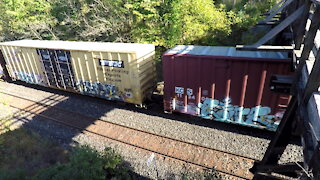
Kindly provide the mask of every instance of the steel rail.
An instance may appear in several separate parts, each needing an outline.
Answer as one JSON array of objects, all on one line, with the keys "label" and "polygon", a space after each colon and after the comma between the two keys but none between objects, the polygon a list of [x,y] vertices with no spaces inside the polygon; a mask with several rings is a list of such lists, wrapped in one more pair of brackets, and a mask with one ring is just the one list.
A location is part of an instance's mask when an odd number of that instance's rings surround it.
[{"label": "steel rail", "polygon": [[[9,105],[9,106],[25,113],[29,113],[35,115],[40,116],[44,118],[66,126],[91,133],[124,144],[128,145],[150,152],[169,158],[184,162],[190,164],[206,169],[211,169],[214,167],[210,167],[204,164],[199,163],[169,155],[161,152],[137,145],[131,143],[126,141],[111,137],[89,130],[75,124],[71,124],[55,118],[44,115],[40,113],[27,111],[29,110],[22,109],[14,105]],[[95,121],[100,121],[104,123],[113,125],[132,130],[134,132],[140,132],[165,139],[171,140],[176,142],[183,143],[193,146],[196,148],[202,148],[210,150],[214,152],[224,153],[228,156],[235,156],[249,162],[253,163],[254,158],[247,157],[240,155],[219,150],[201,145],[196,144],[164,136],[149,132],[134,128],[115,123],[100,119],[96,119]],[[34,106],[34,104],[41,106],[45,108],[53,108],[61,112],[67,112],[72,114],[76,114],[87,119],[94,119],[93,117],[87,116],[77,112],[72,111],[49,105],[44,104],[39,102],[15,95],[0,91],[0,93],[18,98],[27,101],[32,102]],[[232,176],[243,179],[249,179],[251,178],[239,175],[220,169],[214,169],[214,170],[227,175]]]}]

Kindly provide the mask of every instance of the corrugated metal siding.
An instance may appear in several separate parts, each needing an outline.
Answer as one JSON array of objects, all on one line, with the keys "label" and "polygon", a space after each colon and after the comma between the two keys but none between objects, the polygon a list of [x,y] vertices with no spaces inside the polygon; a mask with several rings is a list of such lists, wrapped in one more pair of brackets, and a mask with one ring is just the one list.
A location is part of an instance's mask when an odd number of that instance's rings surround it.
[{"label": "corrugated metal siding", "polygon": [[[72,50],[59,50],[58,47],[51,49],[47,48],[39,41],[33,42],[31,47],[26,47],[26,41],[13,42],[0,44],[1,50],[4,54],[11,77],[30,83],[78,92],[86,95],[95,96],[111,100],[118,100],[136,104],[142,104],[149,90],[154,86],[155,82],[156,73],[154,60],[155,56],[154,46],[150,48],[153,45],[146,45],[144,50],[138,48],[144,48],[142,44],[137,45],[131,44],[127,47],[136,47],[131,50],[127,48],[125,52],[119,51],[118,53],[113,46],[112,52],[105,51],[77,50],[73,48]],[[59,42],[52,42],[44,41],[50,47]],[[84,48],[84,42],[81,42],[79,47]],[[21,42],[23,46],[17,46]],[[107,47],[111,47],[109,42]],[[100,46],[105,43],[99,43]],[[75,41],[71,43],[77,44]],[[136,54],[139,50],[139,55]]]},{"label": "corrugated metal siding", "polygon": [[41,70],[41,65],[37,54],[35,50],[29,48],[25,48],[14,46],[1,46],[1,49],[5,58],[10,76],[16,79],[28,82],[28,83],[39,84],[43,85],[47,83],[44,79],[44,74],[42,68]]},{"label": "corrugated metal siding", "polygon": [[283,112],[283,108],[289,103],[289,96],[271,93],[269,86],[271,75],[276,74],[289,74],[289,59],[276,59],[232,57],[211,56],[183,54],[164,54],[163,59],[164,83],[165,81],[164,96],[164,109],[167,111],[177,111],[183,113],[190,114],[210,119],[214,119],[219,121],[235,123],[269,129],[275,130]]}]

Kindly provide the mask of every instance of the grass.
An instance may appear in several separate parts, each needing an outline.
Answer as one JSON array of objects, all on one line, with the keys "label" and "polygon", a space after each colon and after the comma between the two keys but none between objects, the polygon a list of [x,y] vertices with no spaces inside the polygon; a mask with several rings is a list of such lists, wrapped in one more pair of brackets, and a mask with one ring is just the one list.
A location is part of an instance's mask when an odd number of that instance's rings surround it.
[{"label": "grass", "polygon": [[26,177],[30,177],[36,174],[38,169],[46,168],[55,164],[59,162],[62,163],[66,162],[68,158],[68,152],[53,143],[43,139],[38,135],[31,132],[23,128],[12,131],[8,131],[0,136],[0,179],[25,179]]},{"label": "grass", "polygon": [[22,128],[10,131],[0,135],[0,180],[41,180],[45,179],[68,180],[88,180],[111,179],[124,180],[131,179],[128,169],[124,166],[122,157],[115,152],[110,148],[106,148],[103,152],[99,152],[88,146],[79,146],[75,147],[70,151],[68,151],[48,140],[43,139],[38,135]]}]

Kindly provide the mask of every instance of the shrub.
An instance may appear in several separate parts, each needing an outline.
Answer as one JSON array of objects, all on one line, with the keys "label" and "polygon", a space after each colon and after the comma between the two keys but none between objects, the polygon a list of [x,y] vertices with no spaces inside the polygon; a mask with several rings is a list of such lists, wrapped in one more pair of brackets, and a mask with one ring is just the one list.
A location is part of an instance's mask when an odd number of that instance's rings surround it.
[{"label": "shrub", "polygon": [[32,179],[35,180],[49,179],[56,180],[84,180],[91,179],[89,180],[116,179],[131,179],[127,168],[121,166],[123,161],[120,155],[114,152],[111,148],[107,148],[101,153],[88,146],[80,146],[76,147],[71,155],[69,162],[64,164],[58,164],[48,168],[40,170]]},{"label": "shrub", "polygon": [[3,180],[25,180],[27,175],[27,174],[26,170],[22,169],[17,169],[13,171],[8,170],[4,169],[0,169],[0,179]]}]

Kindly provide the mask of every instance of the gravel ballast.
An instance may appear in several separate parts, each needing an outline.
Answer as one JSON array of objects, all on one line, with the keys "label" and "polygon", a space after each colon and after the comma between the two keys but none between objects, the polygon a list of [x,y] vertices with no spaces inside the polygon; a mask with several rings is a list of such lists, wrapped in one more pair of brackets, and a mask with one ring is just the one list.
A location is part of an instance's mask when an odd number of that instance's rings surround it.
[{"label": "gravel ballast", "polygon": [[[272,136],[272,133],[260,130],[210,121],[188,116],[164,114],[157,104],[147,110],[137,108],[132,105],[124,105],[113,102],[101,100],[95,98],[44,88],[37,89],[10,83],[0,82],[0,92],[8,93],[46,104],[53,104],[54,106],[104,120],[165,136],[218,149],[224,151],[258,159],[262,159],[264,153]],[[167,165],[166,161],[157,160],[158,173],[154,169],[156,168],[147,165],[146,163],[151,154],[147,152],[140,151],[135,148],[121,145],[115,142],[107,141],[100,137],[81,133],[49,122],[37,120],[38,117],[32,120],[32,123],[27,123],[26,126],[43,135],[55,139],[66,146],[71,143],[89,144],[100,149],[104,148],[107,145],[116,148],[132,166],[135,172],[143,176],[153,178],[159,177],[164,178],[170,175],[174,176],[189,168],[179,165],[175,166]],[[294,161],[298,161],[302,159],[301,147],[294,145],[289,145],[281,159],[281,162]]]}]

